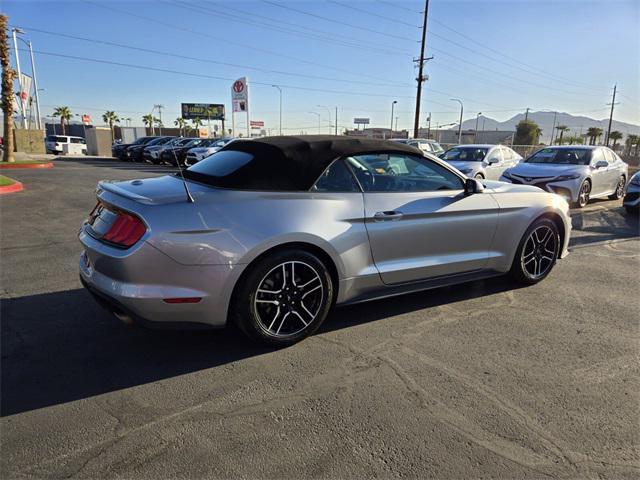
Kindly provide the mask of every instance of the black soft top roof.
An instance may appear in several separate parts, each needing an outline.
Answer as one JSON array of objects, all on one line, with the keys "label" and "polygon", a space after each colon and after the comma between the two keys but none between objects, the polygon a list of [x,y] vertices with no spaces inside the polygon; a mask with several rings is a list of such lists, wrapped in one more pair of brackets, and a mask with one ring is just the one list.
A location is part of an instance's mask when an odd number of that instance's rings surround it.
[{"label": "black soft top roof", "polygon": [[[219,187],[261,190],[294,191],[302,191],[309,190],[317,179],[333,160],[341,157],[359,154],[394,152],[407,153],[422,156],[422,152],[418,149],[404,144],[383,140],[342,136],[311,135],[307,136],[287,136],[267,137],[250,140],[236,140],[226,145],[221,151],[240,151],[253,155],[254,159],[225,177],[214,177],[205,182]],[[200,181],[206,180],[201,176]]]}]

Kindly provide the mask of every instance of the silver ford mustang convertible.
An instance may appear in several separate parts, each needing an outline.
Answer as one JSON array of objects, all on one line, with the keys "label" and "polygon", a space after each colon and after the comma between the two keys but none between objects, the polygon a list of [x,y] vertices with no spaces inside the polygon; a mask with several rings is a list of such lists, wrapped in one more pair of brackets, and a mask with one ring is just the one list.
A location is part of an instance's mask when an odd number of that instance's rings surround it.
[{"label": "silver ford mustang convertible", "polygon": [[79,231],[83,249],[80,260],[80,280],[99,302],[124,321],[153,325],[222,327],[233,321],[253,340],[272,345],[289,345],[316,331],[333,306],[364,301],[509,273],[515,281],[533,284],[548,276],[557,259],[566,255],[571,226],[567,202],[559,196],[532,186],[468,179],[443,162],[412,147],[393,142],[330,136],[282,136],[249,141],[238,140],[180,174],[134,181],[100,182],[97,189],[98,202]]}]

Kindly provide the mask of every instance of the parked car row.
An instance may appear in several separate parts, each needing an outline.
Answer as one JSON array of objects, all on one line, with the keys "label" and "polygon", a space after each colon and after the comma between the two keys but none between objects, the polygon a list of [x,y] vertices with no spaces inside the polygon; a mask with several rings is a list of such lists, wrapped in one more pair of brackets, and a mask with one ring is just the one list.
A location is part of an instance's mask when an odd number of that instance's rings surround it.
[{"label": "parked car row", "polygon": [[147,136],[139,138],[130,144],[115,143],[112,147],[112,156],[124,161],[145,162],[156,164],[166,163],[172,165],[190,166],[214,153],[235,138],[206,139],[166,136]]},{"label": "parked car row", "polygon": [[[611,148],[600,146],[551,146],[541,148],[525,159],[509,147],[502,145],[470,144],[455,146],[439,154],[440,158],[468,177],[480,180],[498,180],[509,183],[535,186],[549,192],[558,194],[577,207],[582,208],[592,199],[608,197],[615,200],[623,198],[629,181],[628,166]],[[637,208],[639,201],[637,192],[640,185],[640,179],[636,176],[633,184],[629,184],[627,199],[624,204],[631,209]],[[416,145],[408,140],[404,139],[395,141],[411,145]],[[418,139],[414,142],[428,142]]]}]

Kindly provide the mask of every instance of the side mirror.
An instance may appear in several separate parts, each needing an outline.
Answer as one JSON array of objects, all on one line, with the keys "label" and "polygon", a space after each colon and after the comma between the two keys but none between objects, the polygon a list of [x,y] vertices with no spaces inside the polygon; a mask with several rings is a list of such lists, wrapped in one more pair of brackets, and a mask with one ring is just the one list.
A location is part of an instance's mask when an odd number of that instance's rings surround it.
[{"label": "side mirror", "polygon": [[597,169],[601,168],[605,168],[609,165],[607,161],[603,160],[599,160],[595,165],[596,170]]},{"label": "side mirror", "polygon": [[465,195],[469,195],[473,194],[482,193],[484,190],[484,185],[476,179],[472,178],[466,178],[464,186],[464,191]]},{"label": "side mirror", "polygon": [[487,162],[489,165],[494,164],[499,162],[499,159],[496,157],[490,157],[487,161]]}]

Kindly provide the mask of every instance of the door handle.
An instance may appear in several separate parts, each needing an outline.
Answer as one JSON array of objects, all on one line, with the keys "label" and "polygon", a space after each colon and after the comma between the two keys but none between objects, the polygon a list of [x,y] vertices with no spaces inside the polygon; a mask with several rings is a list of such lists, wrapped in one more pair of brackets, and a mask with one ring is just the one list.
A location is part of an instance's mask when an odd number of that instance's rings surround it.
[{"label": "door handle", "polygon": [[379,221],[396,220],[400,219],[403,215],[403,213],[399,211],[380,211],[375,213],[374,218],[375,221]]}]

